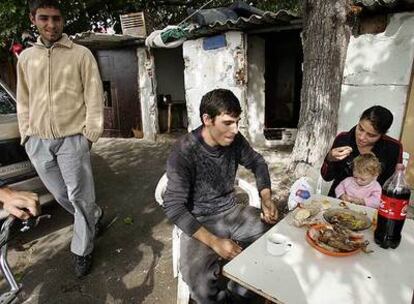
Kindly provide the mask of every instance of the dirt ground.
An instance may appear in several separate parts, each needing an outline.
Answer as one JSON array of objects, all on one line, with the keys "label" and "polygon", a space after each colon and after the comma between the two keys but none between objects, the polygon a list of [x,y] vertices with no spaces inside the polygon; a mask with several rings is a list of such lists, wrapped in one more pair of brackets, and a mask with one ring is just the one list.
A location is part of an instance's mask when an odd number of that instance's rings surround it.
[{"label": "dirt ground", "polygon": [[[172,273],[171,246],[171,225],[166,219],[162,210],[154,201],[154,190],[158,180],[165,170],[165,162],[170,148],[175,139],[171,137],[163,137],[155,143],[134,139],[101,139],[93,147],[92,159],[96,185],[97,202],[105,211],[105,225],[110,225],[101,237],[96,241],[94,266],[92,274],[81,280],[77,279],[73,274],[71,256],[69,249],[72,230],[72,217],[63,210],[56,202],[44,207],[42,212],[51,214],[53,218],[44,221],[34,230],[20,235],[10,243],[9,261],[18,280],[23,286],[21,296],[25,304],[62,303],[93,304],[104,303],[114,304],[123,303],[160,303],[164,304],[175,303],[176,293],[176,283]],[[275,154],[273,149],[272,157],[268,151],[263,151],[271,165],[272,177],[279,176],[287,159],[285,150]],[[252,176],[242,172],[249,180]],[[2,291],[6,287],[3,280]]]},{"label": "dirt ground", "polygon": [[[97,201],[105,211],[104,224],[109,226],[101,237],[96,241],[94,270],[90,275],[81,280],[74,277],[69,249],[72,232],[72,218],[55,202],[43,208],[43,213],[51,214],[53,218],[44,221],[32,231],[21,233],[11,242],[9,253],[9,261],[16,278],[23,286],[21,297],[23,304],[51,304],[55,303],[68,304],[90,304],[149,303],[172,304],[176,302],[176,281],[173,277],[171,253],[171,225],[166,219],[162,210],[154,201],[154,191],[158,180],[164,172],[167,155],[175,138],[163,136],[155,143],[134,139],[100,139],[92,150],[92,157],[96,186]],[[283,182],[287,177],[283,172],[289,156],[289,147],[278,151],[274,149],[261,150],[270,167],[274,197],[278,199],[285,197],[288,191]],[[253,182],[253,176],[242,169],[239,175]],[[5,291],[5,282],[1,279],[0,292]],[[414,218],[414,208],[411,208],[409,217]]]},{"label": "dirt ground", "polygon": [[9,256],[12,268],[23,285],[22,297],[27,304],[47,303],[172,303],[176,293],[176,288],[172,273],[171,260],[171,226],[167,221],[162,211],[154,201],[154,190],[157,182],[163,173],[166,159],[172,140],[166,140],[156,143],[133,139],[101,139],[93,148],[92,159],[96,185],[97,202],[105,210],[105,224],[113,223],[96,242],[94,268],[92,273],[83,280],[78,280],[73,273],[69,248],[72,231],[72,217],[55,203],[43,209],[43,213],[51,213],[52,219],[43,222],[34,230],[17,238],[12,244]]}]

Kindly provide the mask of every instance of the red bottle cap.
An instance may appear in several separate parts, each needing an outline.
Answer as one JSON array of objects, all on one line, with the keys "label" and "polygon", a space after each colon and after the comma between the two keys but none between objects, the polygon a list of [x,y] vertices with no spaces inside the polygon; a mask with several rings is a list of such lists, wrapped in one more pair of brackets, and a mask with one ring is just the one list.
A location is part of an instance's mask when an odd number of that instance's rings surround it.
[{"label": "red bottle cap", "polygon": [[404,171],[405,170],[405,166],[401,163],[398,163],[396,166],[396,172],[397,170]]}]

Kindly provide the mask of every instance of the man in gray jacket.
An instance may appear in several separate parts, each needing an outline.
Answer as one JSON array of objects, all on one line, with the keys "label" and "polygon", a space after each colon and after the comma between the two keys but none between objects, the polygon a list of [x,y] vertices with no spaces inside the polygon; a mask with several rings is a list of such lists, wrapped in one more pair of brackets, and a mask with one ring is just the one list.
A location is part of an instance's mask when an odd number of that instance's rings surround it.
[{"label": "man in gray jacket", "polygon": [[38,29],[40,36],[34,46],[23,51],[18,61],[17,108],[21,137],[30,159],[43,182],[59,204],[74,216],[74,226],[71,247],[74,258],[76,276],[81,277],[89,273],[92,265],[92,254],[97,225],[102,215],[102,210],[95,204],[95,192],[90,157],[90,145],[99,138],[103,130],[103,90],[97,64],[91,52],[86,48],[71,42],[63,32],[64,20],[57,0],[35,0],[30,3],[30,20]]},{"label": "man in gray jacket", "polygon": [[[238,125],[241,109],[237,98],[230,90],[218,89],[209,92],[203,96],[200,107],[200,115],[202,126],[182,137],[173,148],[167,163],[168,184],[164,197],[164,209],[168,218],[184,232],[181,238],[180,259],[180,268],[185,282],[189,285],[192,297],[200,304],[224,303],[228,295],[224,278],[220,275],[221,259],[230,260],[242,252],[242,247],[256,240],[277,220],[277,210],[271,199],[271,188],[268,168],[262,156],[251,148],[248,142],[238,131]],[[239,164],[251,170],[255,175],[258,189],[262,203],[262,211],[250,206],[241,206],[235,203],[234,186],[237,169]]]}]

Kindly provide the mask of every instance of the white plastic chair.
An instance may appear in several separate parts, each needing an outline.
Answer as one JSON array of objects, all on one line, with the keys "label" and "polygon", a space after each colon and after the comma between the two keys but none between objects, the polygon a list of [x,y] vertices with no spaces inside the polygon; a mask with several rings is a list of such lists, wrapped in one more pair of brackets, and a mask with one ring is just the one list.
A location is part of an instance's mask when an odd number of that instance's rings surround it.
[{"label": "white plastic chair", "polygon": [[315,191],[316,194],[326,195],[328,194],[330,189],[333,182],[334,181],[325,181],[321,175],[319,175],[317,182],[317,183]]},{"label": "white plastic chair", "polygon": [[[177,277],[177,304],[188,304],[190,297],[190,293],[189,288],[185,282],[183,281],[182,276],[179,270],[180,248],[180,238],[182,231],[178,227],[174,225],[172,232],[172,248],[173,270],[173,274],[176,279]],[[257,188],[246,181],[237,177],[236,181],[236,185],[246,192],[249,198],[249,205],[257,208],[261,208],[261,200]],[[160,179],[156,187],[155,192],[155,199],[158,204],[163,205],[163,195],[165,192],[167,185],[168,179],[165,173]]]}]

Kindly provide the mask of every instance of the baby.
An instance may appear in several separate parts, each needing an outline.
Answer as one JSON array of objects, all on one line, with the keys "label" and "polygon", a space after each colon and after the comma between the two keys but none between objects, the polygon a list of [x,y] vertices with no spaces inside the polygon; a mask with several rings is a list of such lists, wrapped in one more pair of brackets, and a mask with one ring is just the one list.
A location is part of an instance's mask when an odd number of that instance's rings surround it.
[{"label": "baby", "polygon": [[379,207],[382,189],[380,184],[377,182],[377,178],[381,172],[381,164],[373,153],[359,155],[353,161],[353,176],[345,179],[336,187],[335,191],[336,197],[342,200],[350,202],[355,204],[369,206],[367,207],[377,208]]}]

